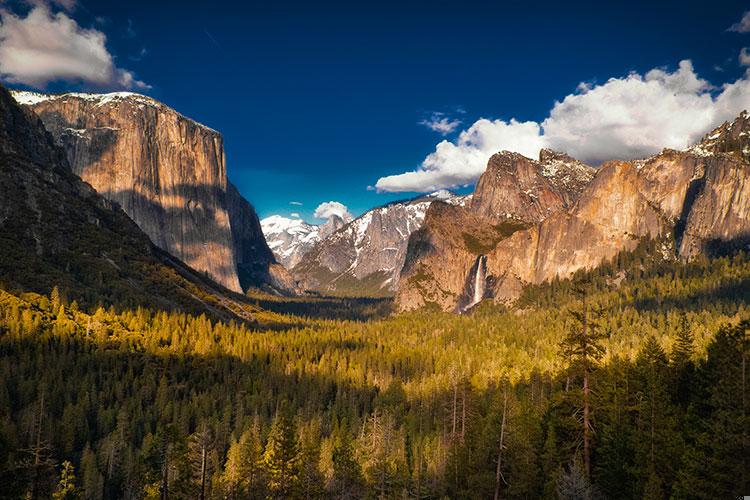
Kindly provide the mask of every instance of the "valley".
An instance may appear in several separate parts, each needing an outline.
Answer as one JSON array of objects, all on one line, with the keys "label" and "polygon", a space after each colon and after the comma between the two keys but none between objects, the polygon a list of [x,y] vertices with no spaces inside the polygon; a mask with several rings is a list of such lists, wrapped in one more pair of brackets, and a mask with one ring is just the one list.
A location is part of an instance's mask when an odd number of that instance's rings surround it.
[{"label": "valley", "polygon": [[746,359],[750,350],[750,148],[750,119],[744,111],[683,150],[666,149],[647,158],[590,166],[564,153],[542,147],[536,160],[508,150],[492,154],[472,193],[459,195],[443,190],[376,206],[355,217],[339,210],[317,225],[278,215],[260,219],[253,206],[228,179],[222,135],[141,94],[46,94],[0,90],[0,498],[596,498],[710,498],[736,495],[747,487],[748,408]]}]

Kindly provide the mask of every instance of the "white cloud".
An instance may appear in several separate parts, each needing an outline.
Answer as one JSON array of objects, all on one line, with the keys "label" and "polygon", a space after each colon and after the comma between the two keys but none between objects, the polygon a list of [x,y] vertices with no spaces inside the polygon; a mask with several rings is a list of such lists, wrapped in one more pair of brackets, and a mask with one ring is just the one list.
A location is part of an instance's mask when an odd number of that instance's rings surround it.
[{"label": "white cloud", "polygon": [[303,204],[302,202],[294,201],[290,201],[289,204],[291,205],[298,206],[302,206]]},{"label": "white cloud", "polygon": [[437,112],[431,114],[429,118],[423,119],[418,123],[444,136],[449,134],[455,131],[461,123],[461,121],[456,119],[451,119],[443,113]]},{"label": "white cloud", "polygon": [[290,212],[290,216],[294,218],[300,218],[300,214],[296,212],[292,212],[291,214]]},{"label": "white cloud", "polygon": [[321,219],[327,219],[333,216],[338,216],[345,220],[351,220],[352,215],[344,204],[336,201],[330,201],[319,204],[314,213],[314,217]]},{"label": "white cloud", "polygon": [[[106,36],[98,30],[82,28],[64,12],[53,13],[44,3],[36,3],[24,18],[4,9],[0,9],[0,73],[7,82],[25,84],[40,88],[53,81],[81,82],[104,87],[135,88],[145,89],[150,87],[136,78],[132,72],[115,66],[112,56],[105,47]],[[65,0],[56,3],[73,9],[75,2]]]},{"label": "white cloud", "polygon": [[455,142],[444,140],[437,145],[435,152],[428,155],[417,170],[381,178],[377,181],[375,188],[380,191],[398,192],[403,191],[430,192],[473,183],[485,169],[489,156],[502,149],[514,150],[527,155],[535,155],[543,145],[539,124],[534,122],[526,122],[479,119],[469,129],[462,131]]},{"label": "white cloud", "polygon": [[484,170],[490,155],[502,150],[510,150],[535,158],[541,148],[546,147],[564,151],[584,161],[595,165],[607,160],[640,158],[656,153],[665,147],[681,149],[695,142],[713,127],[735,116],[750,106],[750,81],[747,75],[732,83],[725,84],[717,89],[696,74],[690,61],[684,59],[673,72],[658,68],[641,75],[634,73],[597,85],[581,83],[576,92],[555,103],[547,118],[542,123],[480,119],[460,134],[455,142],[441,141],[416,170],[379,179],[375,186],[378,190],[391,192],[406,191],[427,192],[474,183]]},{"label": "white cloud", "polygon": [[750,11],[748,11],[743,14],[743,16],[739,22],[734,24],[727,30],[740,33],[746,33],[750,32]]},{"label": "white cloud", "polygon": [[690,61],[681,61],[677,70],[671,73],[661,69],[650,70],[645,76],[633,73],[623,78],[612,78],[605,83],[579,93],[569,95],[555,104],[548,117],[542,124],[545,142],[552,148],[564,151],[586,162],[597,164],[610,159],[627,159],[648,156],[666,147],[683,148],[694,142],[714,124],[715,112],[709,83],[697,76]]}]

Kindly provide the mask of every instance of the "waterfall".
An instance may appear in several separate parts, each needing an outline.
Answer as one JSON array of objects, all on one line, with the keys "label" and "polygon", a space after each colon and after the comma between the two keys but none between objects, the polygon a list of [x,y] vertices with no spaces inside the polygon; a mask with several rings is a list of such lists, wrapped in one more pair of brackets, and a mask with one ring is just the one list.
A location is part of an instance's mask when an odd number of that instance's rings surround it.
[{"label": "waterfall", "polygon": [[467,289],[465,295],[468,301],[466,305],[460,309],[462,312],[467,310],[479,303],[484,299],[486,292],[487,271],[486,260],[486,255],[479,255],[476,260],[470,271],[469,279],[467,281]]}]

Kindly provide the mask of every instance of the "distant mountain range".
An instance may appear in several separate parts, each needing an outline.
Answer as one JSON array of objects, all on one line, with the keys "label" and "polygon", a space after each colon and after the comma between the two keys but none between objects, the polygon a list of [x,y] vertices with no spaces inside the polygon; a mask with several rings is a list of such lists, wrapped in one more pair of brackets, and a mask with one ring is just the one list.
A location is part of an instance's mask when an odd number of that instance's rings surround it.
[{"label": "distant mountain range", "polygon": [[437,200],[458,205],[466,203],[470,197],[453,195],[445,190],[413,199],[391,203],[370,210],[354,220],[329,219],[325,224],[319,226],[307,224],[299,219],[291,219],[275,216],[264,219],[262,224],[267,240],[280,262],[287,265],[301,289],[330,293],[340,293],[362,295],[390,295],[397,289],[400,271],[403,265],[409,236],[422,225],[426,211],[430,204]]},{"label": "distant mountain range", "polygon": [[[253,208],[227,180],[222,135],[147,97],[130,93],[53,95],[14,91],[13,98],[40,119],[55,144],[48,145],[33,116],[16,110],[16,102],[5,102],[9,116],[28,116],[22,126],[6,124],[6,143],[32,141],[24,150],[26,155],[48,154],[46,161],[81,177],[106,199],[116,214],[119,206],[158,248],[196,271],[195,275],[236,292],[259,289],[288,295],[306,290],[322,293],[395,296],[398,308],[406,310],[433,304],[447,311],[466,311],[484,299],[511,303],[526,285],[570,276],[576,271],[595,267],[620,252],[634,249],[643,237],[662,240],[665,258],[688,259],[746,247],[750,237],[750,125],[747,112],[709,133],[701,142],[683,151],[668,150],[643,160],[608,162],[595,169],[561,152],[542,150],[537,161],[505,150],[492,156],[472,195],[461,196],[440,192],[375,208],[352,220],[334,216],[321,226],[275,215],[260,222]],[[37,197],[23,201],[31,212],[37,211]],[[45,240],[41,232],[30,235],[34,241]],[[80,250],[96,256],[98,247]],[[23,126],[34,130],[26,138]]]},{"label": "distant mountain range", "polygon": [[261,220],[262,231],[270,248],[278,261],[288,269],[295,267],[306,253],[310,251],[316,244],[349,222],[351,218],[344,218],[334,214],[323,224],[317,225],[307,223],[299,218],[288,218],[278,215],[274,215]]}]

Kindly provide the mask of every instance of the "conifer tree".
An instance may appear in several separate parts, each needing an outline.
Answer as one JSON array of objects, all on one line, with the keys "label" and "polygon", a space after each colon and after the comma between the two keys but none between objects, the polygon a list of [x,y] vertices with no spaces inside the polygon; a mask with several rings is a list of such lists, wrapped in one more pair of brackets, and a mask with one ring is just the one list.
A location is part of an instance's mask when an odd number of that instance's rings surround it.
[{"label": "conifer tree", "polygon": [[344,428],[339,430],[333,449],[332,456],[333,472],[328,489],[332,498],[343,500],[349,500],[359,498],[363,495],[364,489],[364,479],[360,465],[355,459],[353,451],[353,443],[347,430]]},{"label": "conifer tree", "polygon": [[260,437],[259,424],[257,418],[255,423],[244,431],[238,440],[234,441],[230,446],[228,453],[223,475],[223,482],[230,498],[248,498],[259,499],[265,497],[265,488],[263,472],[263,452]]},{"label": "conifer tree", "polygon": [[571,360],[572,368],[579,373],[582,378],[582,396],[580,405],[582,410],[582,417],[581,421],[583,441],[583,471],[588,480],[591,476],[591,435],[592,429],[590,399],[591,389],[590,385],[592,373],[605,351],[602,342],[606,335],[600,330],[597,321],[599,312],[592,308],[588,299],[588,292],[584,284],[577,288],[576,292],[580,298],[580,308],[570,310],[572,324],[561,344],[561,351],[566,358]]},{"label": "conifer tree", "polygon": [[271,496],[275,498],[287,498],[298,494],[300,473],[300,454],[296,426],[286,406],[282,405],[277,411],[273,422],[264,453],[264,460],[268,481],[268,486]]},{"label": "conifer tree", "polygon": [[62,463],[59,482],[57,488],[53,494],[52,498],[55,500],[77,500],[79,497],[75,482],[76,481],[73,464],[67,460]]}]

